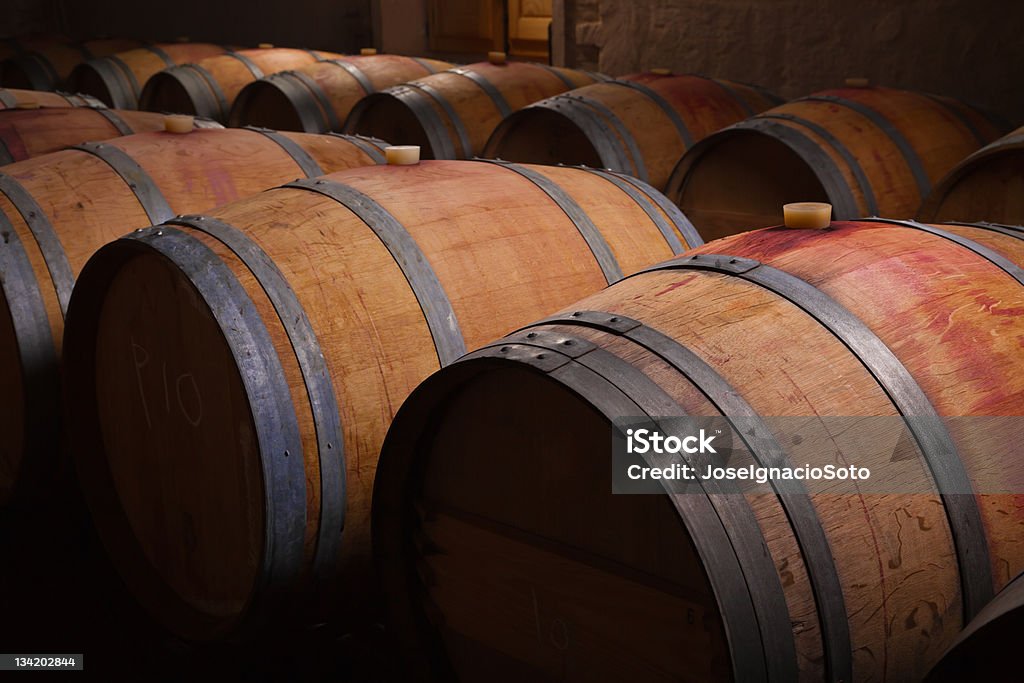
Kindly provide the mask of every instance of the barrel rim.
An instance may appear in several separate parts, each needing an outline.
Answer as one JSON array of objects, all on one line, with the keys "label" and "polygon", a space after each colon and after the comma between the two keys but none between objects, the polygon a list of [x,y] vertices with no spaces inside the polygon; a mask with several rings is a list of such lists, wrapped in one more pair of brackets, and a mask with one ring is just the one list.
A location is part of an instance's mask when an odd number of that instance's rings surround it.
[{"label": "barrel rim", "polygon": [[[501,158],[499,150],[505,139],[517,127],[536,114],[536,110],[543,110],[546,115],[558,116],[569,125],[575,128],[592,147],[602,167],[622,172],[633,173],[633,167],[628,161],[623,150],[615,142],[610,130],[603,127],[609,134],[588,135],[587,129],[592,121],[588,118],[593,113],[593,109],[577,107],[570,104],[573,114],[563,111],[559,101],[555,102],[561,95],[558,95],[533,103],[513,113],[501,122],[490,135],[480,156],[487,158]],[[593,126],[602,127],[599,119],[592,119]]]},{"label": "barrel rim", "polygon": [[[771,121],[760,115],[721,130],[699,141],[684,154],[671,173],[664,193],[682,209],[682,197],[689,180],[690,172],[702,157],[718,145],[735,137],[748,135],[764,137],[784,146],[795,154],[809,169],[833,204],[836,220],[851,220],[863,214],[857,201],[837,164],[820,148],[795,129],[786,127],[807,140],[807,145],[797,142],[795,136],[790,140],[784,140],[754,126],[755,121],[766,121],[767,125],[772,125]],[[822,169],[827,169],[823,177]]]},{"label": "barrel rim", "polygon": [[[268,447],[291,443],[297,455],[302,454],[294,408],[282,373],[265,368],[279,362],[272,346],[253,346],[256,366],[264,365],[264,375],[241,369],[246,365],[230,338],[270,338],[251,301],[227,266],[199,241],[168,225],[138,230],[103,247],[88,260],[79,277],[65,323],[64,402],[69,431],[76,444],[73,455],[79,479],[98,532],[121,577],[144,608],[173,630],[195,640],[214,640],[255,631],[264,624],[283,599],[280,588],[293,584],[301,571],[305,522],[305,475],[302,457],[279,458],[268,465]],[[235,315],[230,326],[217,324],[233,355],[235,371],[248,397],[249,419],[253,434],[263,433],[258,445],[263,503],[261,560],[245,603],[236,614],[225,616],[207,614],[180,597],[160,576],[143,551],[122,506],[106,459],[95,396],[95,357],[100,315],[109,288],[124,264],[143,254],[164,260],[194,289],[199,307],[216,320],[221,320],[214,299],[230,300],[235,309],[248,308],[248,314]],[[215,273],[213,277],[188,272],[187,257],[197,253],[209,256],[200,267]],[[257,408],[260,402],[250,384],[261,384],[276,407]],[[291,501],[287,507],[274,503],[274,489]],[[282,434],[275,435],[260,423],[268,418]],[[216,281],[228,287],[228,292],[209,286]],[[175,247],[185,245],[184,256],[175,253]]]},{"label": "barrel rim", "polygon": [[331,122],[336,119],[333,108],[327,108],[321,91],[319,95],[313,90],[310,84],[299,78],[295,70],[286,70],[270,74],[246,84],[239,92],[232,105],[227,120],[228,124],[233,127],[247,127],[252,125],[250,118],[251,100],[262,90],[275,91],[288,102],[301,127],[301,132],[323,134],[339,129],[341,125]]},{"label": "barrel rim", "polygon": [[980,148],[962,160],[943,177],[923,200],[916,214],[919,219],[926,222],[932,222],[939,220],[938,213],[951,190],[978,169],[974,166],[980,164],[982,168],[985,163],[1003,156],[1018,154],[1024,156],[1024,126]]},{"label": "barrel rim", "polygon": [[67,81],[70,88],[80,91],[87,72],[92,72],[102,86],[104,93],[89,93],[101,100],[108,106],[119,109],[132,109],[137,108],[140,88],[134,74],[122,60],[113,55],[92,59],[77,65],[72,71]]},{"label": "barrel rim", "polygon": [[427,100],[428,96],[421,90],[416,90],[405,83],[368,95],[357,102],[341,127],[341,132],[347,134],[358,134],[360,126],[364,119],[369,117],[373,107],[382,102],[388,102],[404,108],[415,120],[428,144],[433,158],[439,160],[449,160],[456,159],[455,143],[444,124],[441,115]]},{"label": "barrel rim", "polygon": [[138,108],[153,111],[155,97],[164,82],[171,81],[181,88],[187,96],[193,111],[176,113],[190,113],[222,123],[229,112],[226,99],[212,75],[197,63],[183,63],[163,70],[150,77],[144,85],[140,94]]},{"label": "barrel rim", "polygon": [[[416,480],[422,460],[416,454],[419,444],[429,440],[436,429],[435,411],[474,377],[490,369],[513,367],[542,377],[580,398],[606,419],[611,419],[604,410],[586,396],[586,388],[554,377],[550,373],[572,360],[556,352],[548,352],[544,360],[536,361],[521,354],[504,354],[499,351],[514,344],[497,342],[468,355],[422,382],[402,404],[382,445],[373,490],[371,509],[371,530],[373,556],[383,590],[386,613],[397,640],[416,672],[429,678],[429,673],[450,668],[443,647],[422,647],[434,632],[422,613],[414,607],[414,566],[402,526],[408,510],[404,504]],[[725,617],[725,608],[747,612],[750,618],[734,620],[733,628],[748,629],[743,648],[729,647],[731,669],[744,674],[739,680],[767,680],[767,664],[759,635],[750,635],[758,630],[748,585],[741,581],[730,581],[729,586],[741,594],[724,599],[714,587],[715,578],[701,564],[701,568],[718,605],[728,644],[733,642],[729,635],[729,621]],[[722,556],[727,565],[733,568],[733,578],[744,575],[729,544],[730,553]]]}]

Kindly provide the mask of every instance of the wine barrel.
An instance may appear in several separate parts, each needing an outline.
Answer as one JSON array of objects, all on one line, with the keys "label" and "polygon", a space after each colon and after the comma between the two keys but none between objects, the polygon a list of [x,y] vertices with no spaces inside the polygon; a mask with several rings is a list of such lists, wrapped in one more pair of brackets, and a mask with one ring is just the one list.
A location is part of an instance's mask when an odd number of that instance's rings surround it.
[{"label": "wine barrel", "polygon": [[451,64],[435,60],[393,55],[367,55],[325,60],[291,70],[270,74],[245,86],[236,99],[228,119],[230,126],[255,125],[277,129],[321,133],[340,130],[356,102],[377,91],[450,68]]},{"label": "wine barrel", "polygon": [[23,35],[0,38],[0,61],[16,56],[21,56],[53,44],[61,44],[69,41],[68,37],[61,34],[51,33],[32,33]]},{"label": "wine barrel", "polygon": [[663,189],[672,171],[686,149],[713,132],[781,103],[780,99],[751,86],[697,75],[673,75],[647,72],[587,86],[534,103],[508,116],[494,132],[483,151],[483,156],[527,163],[585,165],[628,173]]},{"label": "wine barrel", "polygon": [[866,215],[913,217],[933,185],[966,156],[1003,133],[981,113],[951,99],[880,87],[849,87],[822,92],[784,104],[711,135],[688,150],[672,174],[666,190],[707,239],[781,222],[780,207],[787,202],[810,200],[832,203],[836,219],[847,220]]},{"label": "wine barrel", "polygon": [[165,43],[145,46],[125,52],[89,60],[75,67],[68,80],[71,89],[93,95],[109,106],[121,109],[137,109],[142,86],[151,77],[163,69],[186,63],[196,62],[229,51],[222,46],[206,43]]},{"label": "wine barrel", "polygon": [[341,57],[334,53],[299,49],[277,48],[260,48],[234,52],[207,58],[195,64],[186,64],[165,69],[151,77],[144,86],[140,99],[140,109],[201,115],[225,123],[235,99],[244,86],[270,73],[291,69],[325,59]]},{"label": "wine barrel", "polygon": [[72,107],[85,107],[104,108],[104,104],[92,96],[81,94],[73,94],[62,92],[41,91],[0,88],[0,111],[11,109],[63,108]]},{"label": "wine barrel", "polygon": [[[342,618],[364,613],[369,585],[368,509],[377,453],[390,417],[417,382],[477,344],[699,240],[682,216],[652,188],[632,179],[598,171],[474,161],[440,161],[348,171],[288,185],[228,206],[204,218],[177,219],[113,243],[97,253],[82,272],[68,312],[64,359],[69,400],[78,407],[70,417],[79,474],[101,535],[131,590],[165,626],[190,639],[226,637],[275,612],[273,596],[291,597],[308,577],[341,594]],[[170,394],[170,411],[156,394],[165,366]],[[317,603],[337,604],[318,594]]]},{"label": "wine barrel", "polygon": [[467,159],[481,154],[489,137],[503,119],[527,105],[563,92],[596,82],[600,77],[594,74],[535,63],[495,63],[484,62],[458,67],[387,89],[364,98],[355,105],[343,127],[346,132],[381,137],[386,131],[392,135],[391,142],[421,146],[425,157],[433,159]]},{"label": "wine barrel", "polygon": [[126,39],[100,39],[80,42],[47,45],[34,52],[5,60],[0,67],[1,85],[6,87],[37,90],[54,90],[62,86],[76,65],[88,60],[130,50],[144,45],[142,41]]},{"label": "wine barrel", "polygon": [[958,637],[956,641],[924,679],[925,683],[956,683],[969,680],[999,680],[1005,678],[1007,673],[1016,669],[1018,665],[1017,649],[1020,634],[1024,629],[1024,573],[1002,590],[971,622]]},{"label": "wine barrel", "polygon": [[[36,110],[14,110],[0,111],[0,164],[7,164],[59,150],[72,145],[87,141],[100,141],[131,134],[164,130],[166,116],[149,112],[124,111],[102,108],[79,107],[75,108],[52,108]],[[223,127],[215,121],[195,121],[196,127]]]},{"label": "wine barrel", "polygon": [[917,214],[920,219],[931,221],[969,220],[1024,225],[1024,126],[969,156],[954,168],[933,190]]},{"label": "wine barrel", "polygon": [[95,250],[126,231],[164,221],[179,213],[205,210],[298,177],[313,177],[329,171],[382,162],[381,143],[341,136],[316,136],[247,129],[229,130],[197,130],[187,134],[144,133],[101,143],[85,143],[66,150],[5,166],[0,173],[0,280],[2,284],[0,354],[5,382],[0,398],[2,433],[0,440],[0,502],[31,499],[45,492],[56,448],[58,380],[56,375],[64,318],[75,276]]},{"label": "wine barrel", "polygon": [[[724,238],[637,274],[461,359],[432,376],[410,396],[394,419],[380,455],[372,512],[373,544],[391,623],[420,674],[467,680],[501,680],[918,681],[965,625],[1024,565],[1019,434],[1024,405],[1024,269],[993,251],[938,227],[906,222],[833,222],[822,230],[771,228]],[[613,436],[630,423],[652,424],[681,438],[697,415],[720,426],[717,456],[706,450],[682,460],[700,472],[687,482],[655,481],[637,494],[612,452]],[[778,467],[767,484],[706,470],[723,461],[731,468]],[[869,468],[857,481],[811,481],[808,469]]]}]

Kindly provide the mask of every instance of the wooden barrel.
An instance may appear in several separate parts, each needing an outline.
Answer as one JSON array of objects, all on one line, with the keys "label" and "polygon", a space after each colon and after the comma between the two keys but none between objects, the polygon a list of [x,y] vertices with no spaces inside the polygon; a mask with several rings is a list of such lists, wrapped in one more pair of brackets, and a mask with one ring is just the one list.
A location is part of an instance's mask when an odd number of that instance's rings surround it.
[{"label": "wooden barrel", "polygon": [[[122,111],[104,108],[79,107],[75,108],[52,108],[36,110],[14,109],[0,112],[0,164],[7,164],[63,149],[72,145],[87,141],[100,141],[131,134],[164,130],[166,116],[150,112]],[[207,120],[197,120],[194,125],[200,128],[222,128],[220,124]]]},{"label": "wooden barrel", "polygon": [[933,221],[969,220],[1024,225],[1024,126],[982,148],[958,164],[933,190],[918,212],[919,219]]},{"label": "wooden barrel", "polygon": [[[289,596],[310,577],[321,578],[329,591],[340,591],[345,616],[360,614],[369,593],[369,500],[378,450],[391,416],[419,380],[481,342],[684,247],[698,237],[668,201],[637,180],[583,169],[509,165],[497,162],[439,161],[348,171],[279,188],[223,208],[203,219],[178,220],[122,239],[101,250],[82,272],[68,314],[64,361],[72,403],[94,395],[73,418],[78,468],[100,531],[132,591],[164,625],[189,638],[222,637],[256,621],[275,596]],[[167,411],[160,386],[165,366],[171,402]],[[117,441],[103,442],[116,418],[119,424]],[[120,283],[142,295],[133,298]]]},{"label": "wooden barrel", "polygon": [[230,130],[198,130],[187,134],[145,133],[101,143],[91,143],[3,167],[0,177],[0,281],[3,295],[0,305],[0,363],[5,381],[0,397],[2,433],[0,440],[0,503],[44,493],[51,473],[58,432],[57,411],[59,388],[56,373],[65,313],[77,272],[98,247],[131,229],[152,225],[181,213],[205,210],[298,177],[313,177],[329,171],[382,162],[380,147],[367,139],[238,129]]},{"label": "wooden barrel", "polygon": [[535,63],[514,63],[495,64],[484,62],[458,67],[400,85],[366,97],[356,104],[344,125],[344,131],[380,137],[386,131],[394,136],[388,139],[395,144],[420,145],[425,159],[465,159],[480,155],[489,137],[504,118],[527,105],[560,93],[597,82],[601,77],[594,74]]},{"label": "wooden barrel", "polygon": [[306,65],[297,69],[270,74],[245,86],[236,99],[228,120],[230,126],[253,125],[264,126],[279,130],[290,130],[320,133],[339,130],[356,103],[374,92],[450,68],[451,64],[435,60],[393,55],[369,55],[331,59]]},{"label": "wooden barrel", "polygon": [[148,45],[125,52],[89,60],[75,67],[68,80],[70,89],[94,95],[109,106],[121,109],[137,109],[141,88],[153,75],[164,69],[182,64],[195,62],[229,51],[222,46],[206,43],[167,43]]},{"label": "wooden barrel", "polygon": [[244,86],[268,74],[309,64],[320,60],[341,57],[331,52],[283,48],[260,48],[234,52],[207,58],[195,64],[186,64],[166,69],[152,76],[144,86],[140,99],[140,109],[201,115],[225,123],[235,99]]},{"label": "wooden barrel", "polygon": [[[400,408],[381,452],[372,509],[373,543],[393,628],[424,673],[465,680],[919,681],[970,618],[1024,566],[1024,471],[1018,454],[1024,399],[1024,269],[992,251],[937,226],[836,221],[824,230],[765,229],[719,240],[643,272],[464,357],[424,382]],[[628,424],[653,424],[678,439],[708,421],[719,426],[715,460],[709,450],[672,462],[697,468],[690,481],[652,481],[647,494],[629,493],[628,460],[612,457],[613,435]],[[778,469],[765,484],[723,471],[705,479],[709,465]],[[828,466],[847,472],[848,480],[813,481]],[[870,469],[851,482],[847,467]]]},{"label": "wooden barrel", "polygon": [[0,38],[0,61],[16,56],[24,55],[38,50],[48,45],[65,43],[69,41],[68,37],[60,33],[36,33]]},{"label": "wooden barrel", "polygon": [[79,42],[47,45],[34,52],[5,60],[0,67],[1,85],[6,87],[37,90],[54,90],[62,86],[78,64],[88,60],[134,49],[144,44],[142,41],[125,39],[101,39]]},{"label": "wooden barrel", "polygon": [[0,88],[0,111],[11,109],[64,108],[71,107],[85,107],[104,108],[104,104],[95,98],[89,95],[58,92]]},{"label": "wooden barrel", "polygon": [[1007,673],[1016,669],[1019,659],[1016,649],[1019,645],[1020,634],[1024,629],[1024,573],[1002,590],[968,625],[924,680],[928,683],[957,683],[970,680],[999,680],[1005,678]]},{"label": "wooden barrel", "polygon": [[778,104],[782,101],[751,86],[695,75],[652,74],[635,75],[586,86],[527,106],[505,119],[491,137],[483,151],[484,157],[528,163],[585,165],[611,169],[638,177],[662,189],[685,150],[707,135]]},{"label": "wooden barrel", "polygon": [[913,217],[933,186],[960,161],[1004,132],[979,112],[946,98],[879,87],[847,88],[821,92],[769,110],[708,137],[687,152],[673,172],[665,192],[678,203],[706,240],[743,230],[778,224],[782,219],[780,208],[785,203],[808,200],[830,202],[839,221],[875,214],[903,218]]}]

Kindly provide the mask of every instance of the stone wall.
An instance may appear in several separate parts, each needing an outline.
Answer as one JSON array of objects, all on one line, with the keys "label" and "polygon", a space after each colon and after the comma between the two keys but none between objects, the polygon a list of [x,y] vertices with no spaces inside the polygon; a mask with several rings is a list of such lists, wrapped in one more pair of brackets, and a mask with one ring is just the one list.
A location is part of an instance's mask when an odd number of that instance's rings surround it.
[{"label": "stone wall", "polygon": [[788,98],[841,84],[849,76],[866,76],[876,83],[951,95],[992,109],[1017,124],[1024,123],[1024,41],[1024,2],[987,0],[558,0],[564,5],[559,14],[571,25],[554,29],[566,42],[562,52],[566,64],[617,75],[654,67],[666,67],[681,72],[696,72],[762,85]]}]

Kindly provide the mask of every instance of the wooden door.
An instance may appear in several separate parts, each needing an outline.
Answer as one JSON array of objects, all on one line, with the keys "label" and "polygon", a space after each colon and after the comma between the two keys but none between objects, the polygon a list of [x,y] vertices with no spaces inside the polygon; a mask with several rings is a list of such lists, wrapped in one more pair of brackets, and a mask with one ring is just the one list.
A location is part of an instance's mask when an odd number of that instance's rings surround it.
[{"label": "wooden door", "polygon": [[547,62],[549,58],[549,29],[552,19],[552,0],[508,0],[508,51],[511,55],[523,58]]},{"label": "wooden door", "polygon": [[440,53],[484,53],[494,50],[505,50],[504,15],[504,0],[428,0],[428,15],[430,42],[430,50]]}]

